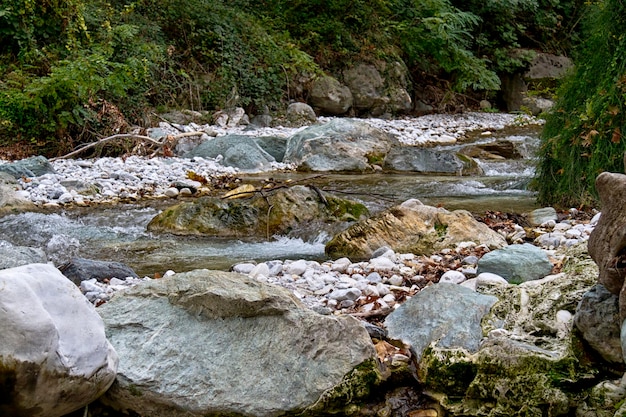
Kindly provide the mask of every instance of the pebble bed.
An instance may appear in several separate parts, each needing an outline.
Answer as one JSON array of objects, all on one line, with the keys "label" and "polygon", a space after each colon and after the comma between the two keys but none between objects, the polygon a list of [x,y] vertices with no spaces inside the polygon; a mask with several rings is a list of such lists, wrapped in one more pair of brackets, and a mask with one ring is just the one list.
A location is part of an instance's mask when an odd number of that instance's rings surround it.
[{"label": "pebble bed", "polygon": [[[477,261],[489,248],[465,241],[457,247],[429,256],[396,253],[389,248],[381,248],[368,262],[351,262],[347,257],[322,263],[304,260],[270,261],[256,264],[242,263],[234,265],[232,270],[261,281],[282,286],[292,291],[305,305],[322,314],[337,314],[350,313],[370,318],[386,314],[426,286],[436,282],[450,282],[474,288],[480,285],[509,285],[503,278],[493,274],[476,274]],[[191,159],[130,156],[126,158],[73,159],[52,161],[56,173],[21,180],[22,189],[17,193],[23,198],[43,207],[56,207],[125,201],[137,201],[143,198],[170,198],[202,187],[202,183],[188,179],[189,171],[208,179],[238,174],[237,169],[220,165],[220,158],[213,159],[195,158]],[[367,119],[368,123],[397,136],[402,143],[410,145],[450,144],[462,139],[469,131],[478,131],[484,135],[511,125],[540,124],[538,120],[526,116],[497,113],[467,113],[459,115],[433,115],[395,120]],[[532,230],[535,239],[529,239],[525,228],[514,224],[506,230],[500,230],[510,244],[530,241],[546,250],[556,266],[560,258],[560,249],[587,241],[599,217],[599,213],[589,221],[575,220],[576,210],[572,209],[569,217],[559,222],[549,221]],[[227,134],[291,136],[300,129],[276,127],[252,129],[244,126],[229,127],[212,125],[196,125],[176,126],[161,124],[160,129],[171,134],[193,131],[206,131],[206,139]],[[99,305],[106,302],[116,292],[153,278],[116,278],[103,282],[92,280],[83,281],[80,287],[90,302]],[[287,165],[278,163],[272,168],[277,170],[292,169]],[[167,271],[164,276],[174,275],[175,271]],[[320,122],[331,120],[320,117]]]},{"label": "pebble bed", "polygon": [[[87,205],[120,201],[131,202],[146,198],[173,198],[181,193],[190,194],[203,185],[199,182],[190,180],[187,175],[192,172],[210,182],[224,176],[237,175],[238,169],[222,166],[220,158],[210,159],[201,158],[155,157],[130,156],[123,158],[106,157],[95,159],[58,159],[51,162],[56,173],[33,178],[20,179],[23,190],[18,191],[19,196],[40,206],[51,207],[70,205]],[[461,140],[469,131],[479,131],[486,135],[493,131],[507,127],[541,123],[541,121],[527,116],[502,113],[466,113],[455,115],[429,115],[420,117],[389,120],[381,119],[363,119],[377,128],[393,134],[404,144],[420,146],[425,145],[448,144]],[[287,137],[304,128],[289,128],[281,127],[252,129],[248,126],[188,125],[172,125],[161,122],[160,129],[163,134],[176,134],[183,132],[205,132],[204,139],[209,141],[211,136],[221,136],[229,134],[263,136],[278,136]],[[272,170],[287,170],[295,168],[287,164],[273,163]],[[328,122],[332,118],[320,117],[320,123]]]}]

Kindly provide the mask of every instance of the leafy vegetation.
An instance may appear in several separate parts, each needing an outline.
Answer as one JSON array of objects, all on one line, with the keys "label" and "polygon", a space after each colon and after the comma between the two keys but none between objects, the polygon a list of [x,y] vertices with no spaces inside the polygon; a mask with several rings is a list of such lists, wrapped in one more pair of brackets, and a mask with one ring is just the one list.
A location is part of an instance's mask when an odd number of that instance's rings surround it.
[{"label": "leafy vegetation", "polygon": [[529,57],[514,52],[521,47],[558,52],[570,49],[581,0],[489,0],[485,2],[452,0],[312,0],[306,1],[192,0],[0,0],[0,147],[20,145],[42,154],[58,154],[96,137],[126,129],[129,124],[147,125],[152,109],[184,107],[196,110],[209,110],[239,105],[256,114],[264,106],[279,108],[289,99],[306,100],[306,83],[319,74],[328,73],[339,76],[343,69],[358,61],[404,61],[415,80],[429,77],[455,92],[492,91],[499,89],[499,73],[520,69]]},{"label": "leafy vegetation", "polygon": [[569,207],[593,205],[598,203],[594,185],[595,179],[602,171],[624,172],[624,155],[626,144],[622,132],[626,132],[626,35],[623,30],[626,19],[626,6],[620,0],[606,0],[590,5],[583,28],[585,41],[579,50],[576,70],[561,87],[556,110],[550,115],[544,128],[540,162],[536,183],[541,203]]}]

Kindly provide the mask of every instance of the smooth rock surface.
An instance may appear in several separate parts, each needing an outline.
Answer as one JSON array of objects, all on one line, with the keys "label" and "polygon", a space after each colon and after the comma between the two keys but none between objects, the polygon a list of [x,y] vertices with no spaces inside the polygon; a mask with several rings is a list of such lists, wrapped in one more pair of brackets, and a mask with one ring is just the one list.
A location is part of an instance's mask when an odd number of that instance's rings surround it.
[{"label": "smooth rock surface", "polygon": [[4,240],[0,240],[0,270],[3,269],[12,268],[33,263],[47,263],[47,258],[46,254],[42,249],[23,246],[16,246]]},{"label": "smooth rock surface", "polygon": [[206,158],[216,158],[220,154],[223,158],[222,163],[226,166],[234,167],[246,171],[256,172],[270,169],[272,163],[277,161],[271,155],[261,148],[253,138],[249,136],[233,135],[228,135],[207,140],[202,143],[183,156],[187,158],[199,157]]},{"label": "smooth rock surface", "polygon": [[478,261],[477,268],[477,273],[490,272],[501,276],[511,283],[517,284],[523,282],[539,279],[548,275],[552,270],[553,266],[545,252],[533,245],[525,243],[525,244],[510,245],[504,248],[493,251],[486,254]]},{"label": "smooth rock surface", "polygon": [[424,350],[430,346],[436,346],[442,348],[459,348],[471,352],[477,352],[482,337],[481,322],[483,317],[498,300],[496,297],[481,294],[459,285],[448,283],[440,283],[428,287],[403,304],[388,316],[385,322],[389,338],[401,340],[411,345],[415,352],[417,360],[421,360]]},{"label": "smooth rock surface", "polygon": [[319,404],[331,409],[337,387],[350,398],[368,392],[368,385],[378,374],[374,363],[375,351],[367,331],[356,319],[348,316],[322,316],[306,308],[287,290],[259,282],[238,274],[204,270],[196,270],[140,285],[113,299],[99,309],[105,321],[109,338],[120,354],[121,359],[116,383],[102,401],[116,409],[138,412],[142,417],[226,415],[274,416],[299,412]]},{"label": "smooth rock surface", "polygon": [[313,83],[310,94],[310,102],[312,106],[317,108],[323,113],[334,115],[341,115],[346,113],[353,105],[353,97],[349,88],[334,78],[329,76],[317,78]]},{"label": "smooth rock surface", "polygon": [[117,354],[106,339],[102,320],[93,307],[83,296],[80,291],[55,268],[48,264],[32,264],[0,271],[0,416],[58,417],[88,405],[104,393],[114,381],[117,367]]},{"label": "smooth rock surface", "polygon": [[67,263],[59,267],[64,276],[73,282],[78,286],[83,281],[95,278],[96,280],[101,282],[107,279],[116,278],[124,280],[129,277],[134,278],[139,278],[133,269],[128,266],[118,262],[110,261],[103,261],[80,258],[74,258]]},{"label": "smooth rock surface", "polygon": [[371,163],[381,163],[394,140],[392,136],[362,121],[355,119],[345,118],[343,119],[334,119],[326,123],[309,127],[295,134],[289,138],[283,162],[295,164],[299,170],[320,172],[327,171],[352,171],[361,172],[371,169]]}]

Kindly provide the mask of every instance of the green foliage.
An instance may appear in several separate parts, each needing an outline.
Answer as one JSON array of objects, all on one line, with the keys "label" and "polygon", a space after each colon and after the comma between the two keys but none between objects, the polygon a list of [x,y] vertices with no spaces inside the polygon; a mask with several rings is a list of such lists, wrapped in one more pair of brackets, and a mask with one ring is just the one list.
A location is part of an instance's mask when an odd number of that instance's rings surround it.
[{"label": "green foliage", "polygon": [[[511,52],[518,47],[548,46],[555,50],[567,46],[573,25],[560,17],[568,14],[576,22],[579,0],[469,0],[325,0],[293,1],[281,0],[40,0],[0,0],[0,147],[22,140],[47,153],[57,153],[110,131],[102,111],[104,103],[131,124],[143,124],[152,108],[185,107],[196,110],[243,106],[252,114],[265,105],[273,107],[292,99],[306,100],[306,88],[291,87],[324,72],[338,75],[354,62],[375,60],[404,61],[416,78],[426,73],[457,91],[499,89],[498,72],[514,71],[525,65],[529,57]],[[568,41],[556,46],[556,36]]]},{"label": "green foliage", "polygon": [[535,184],[539,192],[539,200],[544,204],[562,205],[566,207],[597,204],[597,196],[594,186],[595,179],[602,171],[623,172],[624,168],[623,160],[626,143],[622,135],[626,128],[625,108],[626,98],[626,36],[622,30],[626,21],[626,7],[620,0],[607,0],[589,5],[585,23],[585,42],[579,52],[580,56],[575,73],[563,85],[559,93],[560,98],[554,111],[548,118],[544,129],[540,163]]}]

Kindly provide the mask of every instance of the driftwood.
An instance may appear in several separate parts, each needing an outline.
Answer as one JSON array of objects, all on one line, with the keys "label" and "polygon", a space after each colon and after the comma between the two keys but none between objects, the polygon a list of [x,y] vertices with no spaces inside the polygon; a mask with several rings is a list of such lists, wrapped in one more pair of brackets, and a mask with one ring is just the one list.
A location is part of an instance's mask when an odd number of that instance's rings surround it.
[{"label": "driftwood", "polygon": [[204,134],[204,132],[188,132],[175,135],[167,135],[161,140],[157,140],[147,136],[134,134],[118,134],[101,139],[97,141],[83,146],[78,149],[60,157],[52,158],[51,161],[62,159],[66,159],[77,155],[89,149],[122,139],[137,139],[156,147],[150,156],[153,157],[159,154],[166,156],[165,150],[175,146],[179,139],[184,137],[197,136]]}]

